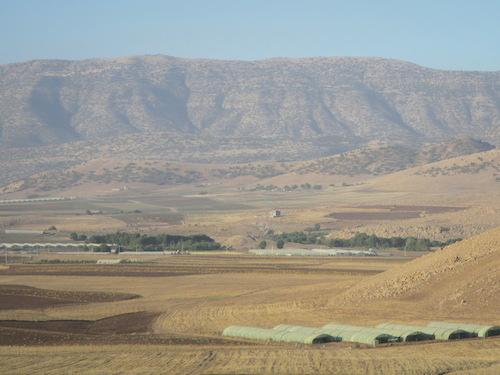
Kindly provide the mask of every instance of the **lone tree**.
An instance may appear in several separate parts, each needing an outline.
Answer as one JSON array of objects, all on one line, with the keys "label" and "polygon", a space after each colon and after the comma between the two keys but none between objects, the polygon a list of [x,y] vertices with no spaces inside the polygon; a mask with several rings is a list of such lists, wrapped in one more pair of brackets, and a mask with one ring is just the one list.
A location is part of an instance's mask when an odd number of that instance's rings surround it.
[{"label": "lone tree", "polygon": [[264,240],[263,240],[259,243],[258,247],[261,249],[265,249],[267,246],[267,242]]},{"label": "lone tree", "polygon": [[284,246],[285,242],[281,239],[279,239],[276,244],[276,245],[278,249],[282,249]]}]

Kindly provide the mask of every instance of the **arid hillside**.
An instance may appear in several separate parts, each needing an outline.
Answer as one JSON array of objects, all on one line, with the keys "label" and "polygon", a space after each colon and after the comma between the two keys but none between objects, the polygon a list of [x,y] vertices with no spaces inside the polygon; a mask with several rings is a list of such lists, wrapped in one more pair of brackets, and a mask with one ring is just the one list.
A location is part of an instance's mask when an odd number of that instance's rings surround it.
[{"label": "arid hillside", "polygon": [[38,173],[0,188],[0,192],[22,191],[28,189],[40,192],[60,191],[85,184],[108,184],[117,183],[123,185],[131,183],[141,183],[162,186],[167,186],[200,182],[207,179],[201,166],[194,166],[189,164],[173,163],[156,160],[135,161],[110,158],[98,158],[67,169]]},{"label": "arid hillside", "polygon": [[[194,163],[182,161],[174,161],[165,155],[156,155],[138,150],[131,153],[112,146],[105,148],[97,146],[91,150],[77,143],[72,154],[68,143],[57,152],[42,156],[39,150],[36,157],[29,152],[23,157],[15,153],[9,157],[0,158],[0,193],[5,193],[30,190],[40,192],[60,191],[85,184],[99,183],[103,184],[116,183],[143,183],[155,185],[168,186],[226,180],[247,176],[260,180],[275,177],[286,182],[291,173],[307,183],[310,174],[316,174],[321,182],[321,176],[341,175],[346,176],[372,176],[385,174],[454,157],[483,152],[494,148],[491,144],[470,138],[460,138],[448,142],[424,144],[420,146],[406,146],[402,144],[388,144],[384,142],[372,142],[363,147],[328,157],[303,161],[285,162],[261,160],[248,163],[214,164],[205,159],[205,163]],[[228,155],[232,152],[226,151]]]},{"label": "arid hillside", "polygon": [[380,177],[371,181],[371,187],[378,189],[385,189],[407,191],[413,193],[423,193],[434,194],[442,197],[439,199],[445,199],[461,193],[485,191],[497,192],[500,181],[500,149],[494,149],[492,150],[473,154],[460,156],[428,164]]},{"label": "arid hillside", "polygon": [[[357,214],[356,219],[348,221],[350,230],[335,233],[349,235],[359,231],[385,236],[401,235],[433,238],[452,237],[466,238],[500,225],[500,150],[493,150],[456,157],[365,180],[363,184],[346,188],[357,195],[360,207],[354,210],[348,207],[346,210]],[[403,205],[423,205],[438,206],[447,205],[461,208],[455,211],[443,212],[426,211],[415,217],[404,220],[375,220],[360,222],[361,213],[376,210],[386,210],[393,214],[390,204]],[[386,206],[372,206],[376,200],[383,202]],[[384,195],[391,196],[390,200],[384,200]]]},{"label": "arid hillside", "polygon": [[482,314],[498,312],[499,306],[497,297],[500,293],[500,228],[496,228],[416,259],[399,267],[395,267],[388,271],[366,279],[346,292],[343,297],[351,303],[358,301],[366,302],[388,299],[412,300],[423,308],[449,313],[455,311],[462,314],[466,311],[471,312],[481,309]]},{"label": "arid hillside", "polygon": [[80,140],[111,139],[128,134],[169,131],[178,135],[253,138],[256,134],[277,143],[287,140],[297,141],[319,138],[328,143],[331,151],[366,143],[375,139],[413,143],[444,140],[459,136],[474,136],[493,143],[500,142],[499,72],[466,72],[434,70],[398,60],[344,57],[330,58],[276,59],[257,61],[227,61],[177,58],[165,56],[139,56],[104,60],[63,61],[59,60],[39,60],[0,66],[0,144],[7,146],[43,145]]},{"label": "arid hillside", "polygon": [[305,162],[293,167],[292,171],[300,173],[315,173],[345,175],[381,175],[455,157],[490,150],[495,147],[487,143],[470,138],[464,138],[446,142],[425,144],[420,147],[403,145],[399,143],[391,144],[380,142],[372,142],[364,147],[328,157]]}]

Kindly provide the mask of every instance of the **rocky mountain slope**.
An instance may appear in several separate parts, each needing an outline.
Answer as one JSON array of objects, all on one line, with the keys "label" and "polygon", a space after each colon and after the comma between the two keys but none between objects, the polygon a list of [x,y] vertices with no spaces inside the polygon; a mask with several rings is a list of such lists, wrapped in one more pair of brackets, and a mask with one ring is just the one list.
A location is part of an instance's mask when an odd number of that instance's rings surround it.
[{"label": "rocky mountain slope", "polygon": [[33,61],[0,66],[0,144],[4,147],[42,145],[66,142],[105,139],[111,142],[121,135],[160,132],[167,138],[171,134],[193,136],[200,139],[223,136],[246,139],[258,136],[272,140],[270,147],[281,142],[320,139],[329,144],[330,154],[367,143],[375,139],[408,143],[434,142],[462,136],[472,136],[494,143],[500,142],[500,72],[465,72],[433,70],[405,62],[378,58],[332,58],[272,59],[260,61],[226,61],[176,58],[164,56],[144,56],[103,60],[65,61],[55,60]]}]

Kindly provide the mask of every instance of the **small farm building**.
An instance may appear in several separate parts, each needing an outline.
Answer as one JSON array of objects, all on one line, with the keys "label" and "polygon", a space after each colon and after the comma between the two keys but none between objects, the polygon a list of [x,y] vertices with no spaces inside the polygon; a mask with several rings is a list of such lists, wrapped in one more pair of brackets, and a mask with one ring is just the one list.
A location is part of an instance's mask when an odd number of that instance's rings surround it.
[{"label": "small farm building", "polygon": [[282,213],[280,209],[275,209],[271,211],[271,217],[275,218],[277,217],[281,217],[282,215]]}]

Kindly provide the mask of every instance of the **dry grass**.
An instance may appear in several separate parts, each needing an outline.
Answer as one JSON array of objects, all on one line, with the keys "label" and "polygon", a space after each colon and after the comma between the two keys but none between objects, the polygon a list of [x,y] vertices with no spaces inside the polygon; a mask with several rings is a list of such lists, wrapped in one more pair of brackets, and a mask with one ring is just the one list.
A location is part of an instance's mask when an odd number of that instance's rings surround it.
[{"label": "dry grass", "polygon": [[[375,178],[358,179],[354,186],[341,186],[342,179],[340,175],[333,186],[327,186],[325,181],[323,190],[290,192],[250,191],[240,190],[260,181],[241,178],[214,182],[204,186],[187,185],[179,187],[156,187],[132,183],[127,191],[112,193],[113,184],[96,186],[86,185],[84,190],[74,191],[71,195],[90,196],[84,200],[66,202],[41,209],[39,205],[22,205],[13,210],[4,206],[0,215],[0,225],[8,227],[42,229],[52,225],[66,231],[113,231],[118,230],[181,233],[206,233],[227,244],[241,249],[255,246],[254,238],[261,238],[266,230],[285,231],[301,230],[318,222],[324,228],[334,230],[336,235],[361,231],[384,236],[418,236],[442,240],[454,237],[468,237],[500,224],[500,198],[497,179],[499,172],[495,169],[500,157],[498,149],[486,152],[443,161],[429,165]],[[445,211],[429,208],[423,213],[410,212],[410,215],[397,211],[387,214],[385,209],[374,210],[367,219],[377,219],[360,221],[359,207],[394,206],[438,206],[465,207],[462,211],[454,210]],[[280,175],[281,182],[293,181],[297,183],[311,182],[308,175],[292,174]],[[428,168],[453,168],[454,174],[432,176],[422,173]],[[478,157],[489,163],[487,167],[468,173],[460,167],[479,162]],[[272,208],[282,208],[284,216],[278,219],[270,219],[269,213]],[[103,210],[104,214],[92,216],[83,215],[86,208]],[[349,217],[344,216],[349,212],[357,212]],[[338,217],[328,217],[333,211]],[[108,190],[105,196],[96,196]],[[330,175],[327,182],[333,182]]]},{"label": "dry grass", "polygon": [[[167,338],[179,336],[212,340],[219,338],[223,328],[232,324],[255,325],[270,327],[282,322],[318,326],[332,321],[369,325],[392,321],[420,324],[430,320],[443,320],[499,323],[497,293],[500,267],[497,252],[483,253],[485,249],[498,248],[498,240],[490,233],[487,241],[475,239],[455,245],[463,259],[473,259],[464,265],[438,253],[407,264],[402,259],[362,258],[261,258],[242,255],[138,256],[149,264],[100,267],[93,265],[65,265],[15,266],[0,272],[0,284],[15,284],[58,290],[131,293],[142,295],[141,299],[21,310],[1,311],[0,319],[50,320],[55,319],[99,319],[121,314],[145,311],[159,314],[152,326],[155,333]],[[253,246],[252,236],[259,238],[266,230],[301,230],[315,222],[341,233],[364,231],[385,235],[417,235],[421,237],[469,236],[500,223],[500,197],[494,173],[486,169],[476,173],[430,176],[408,171],[367,181],[359,186],[329,187],[317,192],[272,193],[237,191],[240,185],[227,183],[207,188],[208,195],[199,195],[200,188],[165,189],[128,191],[119,197],[102,197],[89,204],[128,211],[139,209],[145,218],[169,211],[184,216],[181,224],[145,220],[136,229],[158,228],[179,233],[206,233],[240,246]],[[210,344],[204,341],[196,345],[141,346],[131,345],[40,347],[0,347],[0,361],[6,373],[140,373],[260,374],[265,373],[298,374],[410,374],[473,373],[496,374],[499,367],[500,339],[434,343],[371,349],[348,347],[336,344],[313,348],[284,344],[232,345]],[[89,217],[76,215],[74,211],[47,210],[39,213],[24,209],[16,214],[16,226],[29,228],[49,223],[76,231],[126,228],[126,219],[107,215]],[[326,217],[331,212],[366,211],[383,212],[387,205],[414,205],[467,207],[463,210],[426,209],[420,217],[401,220],[381,220],[376,223],[349,222]],[[286,215],[278,219],[269,218],[269,209],[281,207]],[[436,271],[437,276],[426,277],[429,270]],[[466,156],[462,164],[470,165]],[[41,255],[50,259],[58,255]],[[81,259],[95,256],[79,255]],[[372,275],[387,270],[386,274]]]},{"label": "dry grass", "polygon": [[363,301],[364,308],[373,309],[389,305],[403,304],[409,307],[413,305],[413,311],[419,313],[423,320],[432,315],[448,315],[450,320],[473,320],[482,319],[499,323],[500,302],[497,297],[500,293],[500,227],[452,245],[442,250],[416,259],[402,266],[366,279],[350,290],[343,296],[346,300],[356,303]]},{"label": "dry grass", "polygon": [[477,341],[446,343],[440,343],[372,349],[338,349],[327,346],[320,348],[294,347],[287,346],[279,347],[212,347],[208,348],[164,346],[72,346],[29,348],[0,348],[0,357],[3,370],[11,374],[66,374],[70,372],[82,374],[144,374],[157,373],[180,374],[349,374],[357,375],[380,374],[438,374],[459,372],[495,374],[494,370],[499,368],[498,360],[500,353],[500,339],[484,341]]},{"label": "dry grass", "polygon": [[[43,309],[3,311],[0,319],[50,320],[55,319],[80,319],[93,320],[126,313],[145,311],[160,314],[152,326],[155,332],[165,337],[219,338],[223,327],[233,324],[247,324],[268,327],[281,323],[290,323],[317,326],[333,321],[368,325],[390,320],[420,323],[424,320],[461,318],[477,321],[495,319],[488,309],[458,312],[454,309],[433,310],[404,299],[395,299],[382,304],[338,304],[340,296],[352,287],[369,279],[373,271],[396,270],[406,262],[400,259],[367,258],[264,258],[236,255],[215,255],[211,256],[158,257],[149,269],[188,269],[196,274],[167,277],[149,277],[145,274],[135,277],[97,275],[97,276],[0,275],[0,284],[22,284],[41,288],[77,291],[120,292],[138,294],[143,298],[133,300],[52,307]],[[0,358],[3,370],[10,374],[33,373],[63,374],[69,371],[88,374],[117,373],[228,374],[436,374],[446,372],[496,368],[500,355],[500,339],[489,339],[447,343],[435,343],[367,349],[332,344],[316,347],[287,344],[226,345],[201,343],[194,345],[120,345],[92,346],[82,345],[0,348]]]}]

